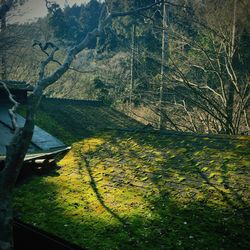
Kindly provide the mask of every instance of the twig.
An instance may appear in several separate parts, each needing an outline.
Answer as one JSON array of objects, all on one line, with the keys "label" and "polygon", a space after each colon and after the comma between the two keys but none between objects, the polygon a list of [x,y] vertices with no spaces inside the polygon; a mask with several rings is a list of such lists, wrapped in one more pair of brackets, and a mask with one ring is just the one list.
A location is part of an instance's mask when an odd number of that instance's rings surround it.
[{"label": "twig", "polygon": [[9,99],[13,104],[12,108],[8,110],[9,112],[10,117],[11,119],[12,125],[15,131],[19,128],[18,127],[16,116],[16,111],[19,105],[19,104],[14,98],[6,84],[2,81],[0,81],[0,85],[1,83],[2,85],[7,93],[8,93],[8,97]]}]

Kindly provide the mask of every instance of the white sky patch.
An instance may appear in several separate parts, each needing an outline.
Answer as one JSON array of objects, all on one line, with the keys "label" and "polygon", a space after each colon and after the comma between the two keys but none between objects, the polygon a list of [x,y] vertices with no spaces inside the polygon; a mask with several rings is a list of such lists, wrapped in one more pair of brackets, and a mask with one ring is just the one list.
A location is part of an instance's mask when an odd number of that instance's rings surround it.
[{"label": "white sky patch", "polygon": [[[44,0],[28,0],[25,4],[10,14],[9,18],[9,22],[14,23],[21,23],[30,22],[35,20],[40,17],[44,17],[47,13],[47,11]],[[74,4],[78,4],[78,5],[87,3],[90,0],[66,0],[68,1],[62,0],[56,0],[53,2],[55,2],[61,5],[61,7],[64,7],[66,2],[71,6]]]}]

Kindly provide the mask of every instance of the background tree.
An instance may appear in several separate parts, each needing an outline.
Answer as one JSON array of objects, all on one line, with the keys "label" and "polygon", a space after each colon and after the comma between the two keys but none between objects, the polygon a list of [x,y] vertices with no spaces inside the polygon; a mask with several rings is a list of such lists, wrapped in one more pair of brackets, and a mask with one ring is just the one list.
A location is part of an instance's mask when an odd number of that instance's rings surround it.
[{"label": "background tree", "polygon": [[[249,57],[247,47],[249,43],[249,25],[247,21],[249,5],[247,1],[228,1],[224,8],[216,1],[206,1],[204,5],[199,1],[178,1],[165,1],[167,27],[163,28],[163,16],[162,5],[154,6],[150,9],[136,15],[116,18],[110,25],[105,28],[98,38],[93,40],[86,49],[79,54],[71,67],[75,70],[74,76],[72,71],[67,72],[57,83],[47,89],[46,93],[51,96],[73,98],[102,99],[101,93],[106,93],[108,101],[112,106],[145,123],[151,123],[158,129],[160,113],[162,117],[162,128],[165,129],[206,133],[244,133],[249,130],[248,105],[248,91],[249,74],[247,65]],[[76,43],[89,30],[97,25],[97,21],[90,18],[99,16],[102,4],[94,0],[85,5],[67,7],[63,10],[57,5],[50,5],[50,14],[46,17],[27,27],[35,26],[41,27],[45,36],[39,31],[40,40],[47,41],[51,38],[58,43],[63,50],[57,52],[56,59],[60,61],[66,53],[67,47]],[[237,81],[241,81],[240,86],[245,85],[245,94],[235,91],[234,84],[230,84],[230,76],[224,62],[227,57],[232,39],[233,26],[235,30],[234,55],[232,59],[233,71],[237,72]],[[129,10],[149,4],[154,4],[154,0],[140,1],[128,1],[107,0],[108,11],[115,11]],[[222,99],[218,95],[221,83],[209,60],[219,60],[217,70],[223,70],[223,82],[226,91],[227,105],[222,104]],[[169,45],[162,51],[162,33],[166,34]],[[161,84],[163,89],[161,110],[159,108],[159,91]],[[190,88],[183,79],[184,76],[190,82],[197,83],[197,87]],[[36,69],[28,73],[35,80]],[[95,79],[102,81],[105,85],[95,84]],[[48,68],[52,70],[57,66],[54,62]],[[197,65],[209,70],[205,71],[191,65]],[[37,63],[43,54],[37,53]],[[235,9],[234,26],[231,20]],[[161,59],[162,53],[165,57],[165,64]],[[136,28],[135,32],[131,32],[134,24]],[[223,107],[223,111],[216,109],[219,106]],[[17,58],[8,56],[10,61]],[[19,65],[19,72],[24,69]],[[232,86],[230,92],[228,86]]]},{"label": "background tree", "polygon": [[17,26],[14,34],[8,27],[7,22],[7,17],[9,22],[10,20],[11,22],[11,17],[9,18],[8,14],[11,8],[13,9],[20,5],[24,4],[25,0],[1,0],[0,3],[0,75],[2,80],[6,80],[8,76],[8,68],[7,64],[8,64],[9,51],[10,51],[18,44],[17,40],[23,38],[19,28],[18,30]]},{"label": "background tree", "polygon": [[[249,7],[247,1],[229,1],[223,7],[216,1],[208,1],[203,4],[199,1],[179,1],[166,3],[168,24],[167,31],[169,43],[169,50],[166,57],[169,63],[163,63],[160,56],[162,25],[162,12],[157,9],[152,9],[143,15],[143,21],[137,23],[137,44],[139,48],[135,58],[136,64],[134,78],[133,101],[135,105],[131,112],[143,117],[149,112],[153,122],[156,127],[158,123],[155,118],[159,117],[158,92],[161,82],[160,68],[165,71],[163,85],[161,116],[164,116],[163,128],[186,131],[213,133],[237,134],[249,130],[249,119],[247,115],[249,108],[249,72],[246,71],[248,62],[248,52],[243,52],[245,46],[249,43],[246,18],[249,14]],[[131,44],[124,34],[131,34],[130,30],[126,27],[126,23],[132,23],[131,18],[121,20],[117,19],[114,24],[114,29],[116,33],[123,36],[126,46],[121,46],[128,52]],[[119,8],[122,3],[115,1],[109,1],[110,7]],[[124,1],[124,5],[129,7],[130,1]],[[149,47],[145,40],[151,41]],[[153,42],[152,36],[156,40]]]},{"label": "background tree", "polygon": [[[195,40],[193,35],[182,33],[176,29],[173,31],[175,36],[185,44],[185,51],[173,51],[171,59],[172,63],[172,71],[171,76],[175,91],[175,97],[174,104],[180,98],[184,100],[186,104],[183,110],[187,111],[187,116],[192,117],[192,123],[196,123],[196,130],[210,132],[219,133],[236,134],[243,130],[249,129],[248,122],[245,115],[249,98],[249,73],[239,71],[240,59],[239,61],[241,51],[240,44],[242,34],[242,25],[237,28],[239,24],[237,20],[243,20],[237,16],[242,10],[242,5],[236,1],[228,1],[226,7],[222,8],[211,1],[209,4],[201,7],[191,6],[193,11],[197,13],[192,20],[194,29],[196,30]],[[213,16],[211,16],[210,8],[213,8]],[[190,122],[191,127],[195,127]],[[233,20],[229,17],[234,16]],[[179,86],[179,91],[176,86]]]}]

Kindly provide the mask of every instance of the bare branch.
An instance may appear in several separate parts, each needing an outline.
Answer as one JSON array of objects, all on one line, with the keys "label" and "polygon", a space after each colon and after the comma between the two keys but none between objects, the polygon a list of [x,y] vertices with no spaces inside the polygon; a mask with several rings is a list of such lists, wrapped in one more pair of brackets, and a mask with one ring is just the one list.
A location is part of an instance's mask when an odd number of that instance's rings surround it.
[{"label": "bare branch", "polygon": [[246,110],[244,108],[243,114],[244,112],[244,117],[246,124],[248,130],[250,131],[250,122],[248,118]]},{"label": "bare branch", "polygon": [[188,116],[190,120],[190,122],[192,125],[195,132],[197,132],[197,129],[194,123],[191,113],[188,111],[185,100],[183,98],[182,103],[183,101],[183,107]]},{"label": "bare branch", "polygon": [[[35,40],[32,46],[34,47],[38,45],[41,50],[41,51],[47,55],[47,59],[41,62],[40,65],[39,77],[39,81],[43,80],[45,76],[44,77],[46,67],[50,62],[54,61],[54,55],[55,53],[58,49],[59,48],[52,43],[53,42],[48,42],[43,45],[42,44],[42,43],[36,40]],[[50,46],[52,49],[53,50],[49,53],[48,54],[47,50]]]},{"label": "bare branch", "polygon": [[[177,71],[180,75],[184,84],[191,89],[196,96],[198,96],[209,104],[221,117],[226,118],[226,116],[222,111],[216,102],[212,102],[214,101],[209,99],[211,98],[206,97],[202,92],[197,89],[197,86],[196,86],[191,83],[190,85],[190,83],[184,74],[174,62],[172,58],[170,56],[169,60],[170,59]],[[217,119],[222,121],[223,120],[219,118],[219,116],[213,113],[212,110],[208,111],[210,110],[206,108],[205,109],[203,105],[204,110],[213,116]],[[196,103],[197,105],[197,100]]]},{"label": "bare branch", "polygon": [[9,100],[13,103],[13,105],[11,109],[9,109],[9,114],[11,119],[12,125],[15,131],[18,129],[17,119],[16,118],[16,114],[15,114],[17,109],[19,105],[19,104],[14,98],[7,86],[3,81],[0,81],[0,85],[1,83],[3,87],[4,88],[8,95]]}]

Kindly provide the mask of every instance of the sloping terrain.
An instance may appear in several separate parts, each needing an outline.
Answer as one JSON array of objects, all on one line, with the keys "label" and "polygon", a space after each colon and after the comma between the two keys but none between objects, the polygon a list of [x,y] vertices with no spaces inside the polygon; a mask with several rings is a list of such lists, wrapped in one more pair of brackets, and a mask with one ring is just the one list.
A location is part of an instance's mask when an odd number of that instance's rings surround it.
[{"label": "sloping terrain", "polygon": [[25,184],[18,187],[15,192],[15,209],[21,219],[88,249],[250,249],[249,233],[250,229],[249,215],[249,200],[250,142],[249,137],[238,139],[224,139],[194,136],[174,135],[152,132],[118,132],[102,132],[73,144],[72,149],[59,163],[60,169],[48,175],[30,178]]},{"label": "sloping terrain", "polygon": [[101,130],[108,129],[142,128],[144,126],[120,112],[102,104],[101,102],[79,100],[59,99],[48,98],[43,100],[38,111],[36,118],[36,124],[50,133],[59,138],[65,143],[71,144],[71,143],[92,135]]}]

